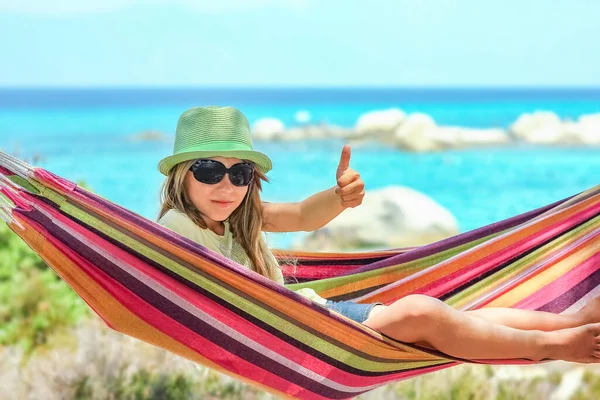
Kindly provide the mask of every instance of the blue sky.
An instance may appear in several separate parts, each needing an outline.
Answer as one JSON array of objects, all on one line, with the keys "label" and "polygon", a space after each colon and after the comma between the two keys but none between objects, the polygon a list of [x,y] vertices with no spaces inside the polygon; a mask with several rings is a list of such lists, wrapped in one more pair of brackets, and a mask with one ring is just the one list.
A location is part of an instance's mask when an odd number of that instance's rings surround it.
[{"label": "blue sky", "polygon": [[395,0],[366,1],[334,0],[195,0],[106,0],[100,1],[62,0],[0,0],[0,86],[419,86],[559,86],[600,87],[600,1],[592,0]]}]

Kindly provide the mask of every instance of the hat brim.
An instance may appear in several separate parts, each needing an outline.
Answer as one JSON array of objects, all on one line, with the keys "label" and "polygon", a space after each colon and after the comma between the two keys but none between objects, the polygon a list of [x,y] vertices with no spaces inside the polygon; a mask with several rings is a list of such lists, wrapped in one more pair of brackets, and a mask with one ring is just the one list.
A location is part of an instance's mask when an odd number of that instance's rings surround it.
[{"label": "hat brim", "polygon": [[174,166],[182,162],[201,158],[216,157],[216,156],[237,158],[253,162],[259,169],[262,173],[266,173],[272,169],[272,163],[269,157],[263,153],[252,150],[237,150],[221,151],[208,150],[204,151],[198,151],[184,152],[166,157],[159,162],[158,167],[159,171],[166,177]]}]

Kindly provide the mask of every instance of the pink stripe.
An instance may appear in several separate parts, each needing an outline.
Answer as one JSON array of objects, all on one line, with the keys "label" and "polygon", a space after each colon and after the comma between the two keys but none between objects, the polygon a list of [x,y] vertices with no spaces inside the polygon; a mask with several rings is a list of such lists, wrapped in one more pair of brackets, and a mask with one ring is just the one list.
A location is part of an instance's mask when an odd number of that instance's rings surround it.
[{"label": "pink stripe", "polygon": [[598,265],[600,265],[600,253],[596,253],[591,257],[554,281],[515,304],[512,308],[517,308],[534,310],[539,308],[546,304],[551,299],[556,299],[570,290],[584,280],[590,275],[598,270]]},{"label": "pink stripe", "polygon": [[13,202],[16,206],[21,208],[24,210],[31,210],[32,208],[28,201],[24,197],[25,192],[21,190],[17,192],[4,187],[0,187],[0,191]]},{"label": "pink stripe", "polygon": [[320,265],[307,267],[308,266],[301,266],[295,269],[293,266],[287,266],[285,264],[282,268],[283,277],[299,278],[322,279],[336,276],[342,273],[348,272],[362,265],[358,265],[330,266],[331,265],[323,266]]},{"label": "pink stripe", "polygon": [[389,382],[394,382],[420,376],[429,373],[445,369],[454,366],[461,364],[460,362],[452,362],[448,364],[437,365],[416,370],[405,371],[386,376],[386,380],[389,384]]},{"label": "pink stripe", "polygon": [[78,185],[70,181],[41,168],[34,168],[33,170],[36,178],[49,187],[57,189],[62,192],[72,192]]}]

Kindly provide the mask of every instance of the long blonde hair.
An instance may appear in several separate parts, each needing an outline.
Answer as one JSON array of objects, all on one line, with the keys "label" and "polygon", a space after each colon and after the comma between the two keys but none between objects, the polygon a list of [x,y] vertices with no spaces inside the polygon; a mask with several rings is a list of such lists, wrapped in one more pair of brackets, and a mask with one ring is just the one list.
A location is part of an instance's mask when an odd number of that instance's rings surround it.
[{"label": "long blonde hair", "polygon": [[[262,205],[259,193],[262,189],[261,181],[268,182],[268,178],[255,167],[253,180],[249,186],[248,191],[241,204],[229,217],[229,224],[234,239],[241,245],[249,259],[254,270],[265,277],[275,280],[279,266],[272,256],[261,234],[263,223]],[[209,229],[200,212],[190,200],[185,189],[185,180],[187,172],[196,160],[191,160],[175,165],[161,187],[159,219],[170,209],[175,209],[185,214],[198,226],[203,229]]]}]

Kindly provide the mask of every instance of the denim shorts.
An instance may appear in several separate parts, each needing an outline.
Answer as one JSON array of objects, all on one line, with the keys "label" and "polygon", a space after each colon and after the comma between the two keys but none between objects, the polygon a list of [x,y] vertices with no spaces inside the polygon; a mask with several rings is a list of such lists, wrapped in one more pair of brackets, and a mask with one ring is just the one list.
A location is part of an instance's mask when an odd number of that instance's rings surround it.
[{"label": "denim shorts", "polygon": [[374,306],[379,305],[384,305],[381,303],[377,303],[363,304],[357,303],[350,301],[335,301],[327,300],[325,306],[332,311],[334,311],[343,315],[348,318],[360,323],[366,321],[370,313]]}]

